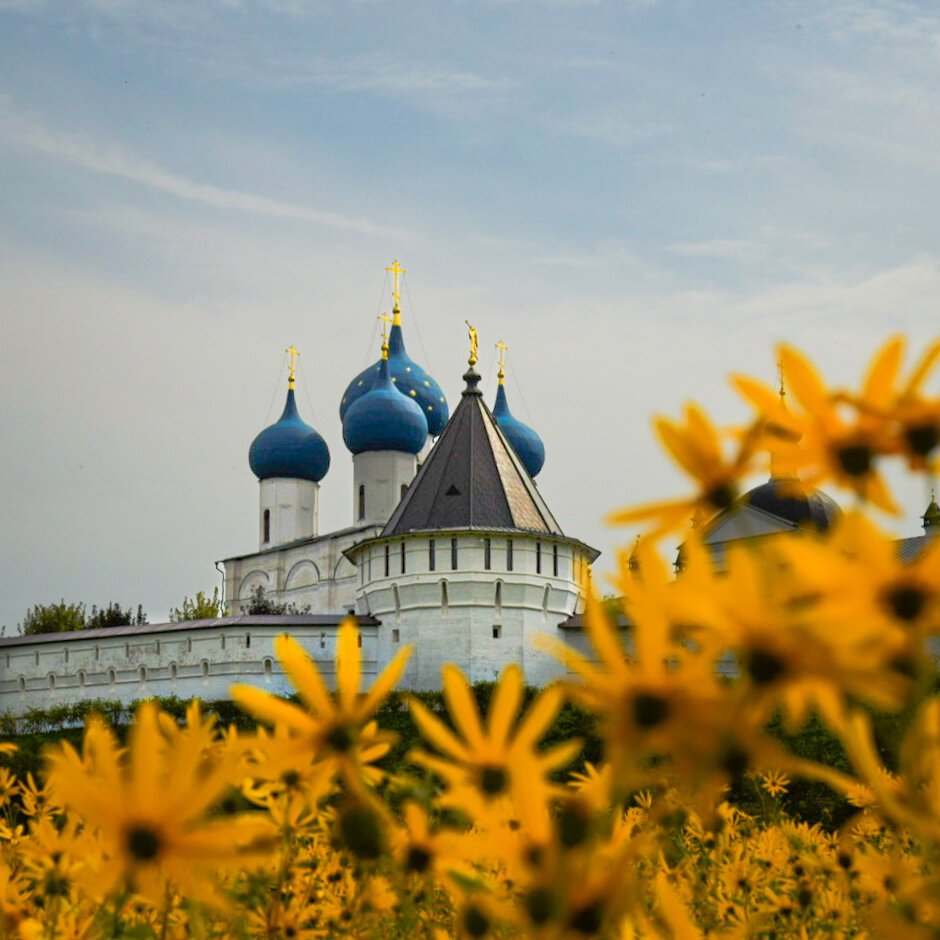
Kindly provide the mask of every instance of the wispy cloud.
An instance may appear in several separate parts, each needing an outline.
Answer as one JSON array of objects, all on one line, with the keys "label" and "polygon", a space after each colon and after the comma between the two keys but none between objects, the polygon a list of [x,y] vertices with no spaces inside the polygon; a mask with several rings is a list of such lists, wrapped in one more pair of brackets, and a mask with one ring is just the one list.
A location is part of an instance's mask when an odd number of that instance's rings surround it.
[{"label": "wispy cloud", "polygon": [[49,128],[31,116],[24,114],[5,96],[0,96],[0,136],[7,141],[95,173],[124,179],[178,198],[225,210],[231,210],[278,219],[292,219],[375,237],[401,237],[401,233],[367,220],[352,218],[337,213],[285,202],[254,193],[231,189],[191,179],[152,162],[112,147],[101,146],[76,136]]},{"label": "wispy cloud", "polygon": [[666,250],[673,253],[690,257],[731,259],[753,254],[756,246],[753,241],[745,239],[727,239],[718,238],[694,242],[679,243],[667,246]]},{"label": "wispy cloud", "polygon": [[617,147],[625,147],[666,135],[672,132],[673,128],[664,122],[650,121],[637,121],[629,114],[626,108],[608,107],[548,117],[545,122],[551,130],[569,136],[584,138]]}]

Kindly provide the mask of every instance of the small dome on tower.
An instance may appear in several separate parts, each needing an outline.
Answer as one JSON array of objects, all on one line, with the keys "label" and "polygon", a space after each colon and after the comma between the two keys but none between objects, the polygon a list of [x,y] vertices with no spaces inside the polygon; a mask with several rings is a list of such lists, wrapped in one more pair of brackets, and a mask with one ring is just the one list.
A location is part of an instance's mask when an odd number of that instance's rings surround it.
[{"label": "small dome on tower", "polygon": [[423,448],[428,436],[428,423],[415,395],[405,394],[391,381],[389,359],[383,358],[378,363],[377,372],[369,388],[345,409],[343,424],[343,435],[347,448],[354,454],[370,451],[397,451],[416,454]]},{"label": "small dome on tower", "polygon": [[835,501],[822,491],[814,489],[803,495],[798,495],[789,490],[785,479],[771,478],[770,480],[747,491],[741,498],[741,502],[750,505],[800,526],[811,526],[820,531],[826,531],[841,513],[841,509]]},{"label": "small dome on tower", "polygon": [[503,379],[502,364],[501,365],[497,395],[492,414],[500,428],[507,438],[529,474],[533,478],[539,473],[543,466],[545,458],[545,449],[542,440],[535,431],[514,417],[509,410]]},{"label": "small dome on tower", "polygon": [[252,443],[249,452],[249,462],[252,472],[261,480],[277,477],[308,480],[319,482],[326,474],[330,465],[330,457],[328,447],[321,435],[301,419],[297,410],[292,376],[284,410],[278,421],[258,434]]}]

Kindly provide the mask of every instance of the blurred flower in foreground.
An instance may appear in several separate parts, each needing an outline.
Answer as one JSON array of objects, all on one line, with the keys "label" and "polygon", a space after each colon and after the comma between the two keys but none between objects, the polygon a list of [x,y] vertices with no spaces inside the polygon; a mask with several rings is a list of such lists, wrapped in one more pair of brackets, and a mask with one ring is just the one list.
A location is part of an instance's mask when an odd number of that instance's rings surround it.
[{"label": "blurred flower in foreground", "polygon": [[360,666],[359,635],[355,620],[349,616],[340,625],[336,664],[337,690],[334,696],[328,691],[315,664],[298,643],[287,635],[279,636],[275,642],[275,651],[308,709],[302,708],[252,686],[235,684],[230,691],[233,699],[247,711],[263,721],[287,729],[295,747],[322,762],[331,774],[339,773],[350,786],[357,787],[364,781],[375,784],[382,774],[367,765],[383,756],[398,737],[392,733],[380,731],[376,723],[369,720],[399,680],[412,649],[407,646],[401,649],[364,696],[360,696]]},{"label": "blurred flower in foreground", "polygon": [[270,847],[270,823],[250,815],[206,819],[207,812],[220,801],[231,786],[229,761],[215,759],[200,747],[187,747],[181,735],[172,745],[161,731],[157,704],[148,701],[139,708],[126,750],[119,747],[115,737],[99,718],[88,721],[81,757],[66,741],[48,753],[49,782],[56,796],[90,828],[97,831],[101,856],[97,887],[102,895],[129,889],[163,905],[168,890],[210,903],[219,901],[214,889],[216,871],[260,860]]}]

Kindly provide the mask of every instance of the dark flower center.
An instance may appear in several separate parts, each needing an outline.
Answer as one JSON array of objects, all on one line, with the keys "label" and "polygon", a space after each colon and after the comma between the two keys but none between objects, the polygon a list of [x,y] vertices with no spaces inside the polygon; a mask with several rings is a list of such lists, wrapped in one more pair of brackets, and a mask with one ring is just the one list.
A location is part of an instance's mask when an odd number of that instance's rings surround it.
[{"label": "dark flower center", "polygon": [[570,927],[576,931],[588,935],[597,933],[601,928],[603,920],[603,911],[600,901],[595,901],[583,907],[574,912],[569,921]]},{"label": "dark flower center", "polygon": [[328,745],[335,751],[341,753],[345,753],[350,749],[354,742],[353,735],[347,727],[342,725],[338,725],[331,729],[325,739]]},{"label": "dark flower center", "polygon": [[744,774],[748,770],[749,764],[749,755],[744,749],[732,744],[724,753],[721,763],[722,768],[732,777],[738,777]]},{"label": "dark flower center", "polygon": [[894,616],[903,621],[910,622],[916,619],[922,610],[927,599],[924,591],[918,587],[911,585],[902,585],[890,589],[885,593],[884,599]]},{"label": "dark flower center", "polygon": [[538,887],[531,890],[525,897],[525,905],[528,915],[535,925],[542,925],[551,918],[555,911],[557,906],[556,893],[544,887]]},{"label": "dark flower center", "polygon": [[836,453],[839,464],[844,473],[852,477],[864,477],[871,471],[873,456],[871,448],[864,444],[853,444],[839,448]]},{"label": "dark flower center", "polygon": [[379,857],[382,852],[382,831],[379,820],[374,812],[365,806],[354,805],[344,809],[340,814],[339,823],[340,833],[344,843],[354,855],[361,859],[371,860]]},{"label": "dark flower center", "polygon": [[927,457],[940,442],[940,429],[935,423],[910,427],[906,429],[905,436],[911,449],[916,455]]},{"label": "dark flower center", "polygon": [[161,847],[160,837],[151,829],[145,826],[135,826],[128,831],[126,837],[126,847],[131,856],[138,861],[149,861],[156,857]]},{"label": "dark flower center", "polygon": [[505,770],[500,767],[492,765],[488,765],[481,768],[480,783],[481,788],[487,795],[494,796],[500,794],[505,790],[507,783],[507,776]]},{"label": "dark flower center", "polygon": [[633,699],[633,709],[635,724],[644,729],[651,729],[662,723],[668,715],[669,705],[665,699],[658,695],[647,693],[640,693]]},{"label": "dark flower center", "polygon": [[731,507],[737,497],[737,489],[733,484],[726,482],[717,485],[710,490],[705,495],[705,499],[718,510],[723,510]]},{"label": "dark flower center", "polygon": [[489,920],[483,912],[475,906],[468,906],[464,912],[463,920],[465,930],[471,937],[480,938],[484,936],[488,931],[490,926]]},{"label": "dark flower center", "polygon": [[776,654],[760,649],[754,649],[748,653],[746,663],[747,671],[756,685],[769,685],[778,679],[785,671],[785,664]]},{"label": "dark flower center", "polygon": [[577,802],[571,801],[562,807],[558,815],[557,824],[559,839],[563,846],[570,848],[580,845],[587,839],[590,831],[590,818],[584,806]]},{"label": "dark flower center", "polygon": [[426,871],[430,864],[432,856],[427,850],[418,846],[412,846],[409,850],[407,857],[406,864],[407,869],[418,873],[422,873]]},{"label": "dark flower center", "polygon": [[282,774],[281,779],[282,781],[288,789],[294,789],[300,783],[300,774],[295,770],[289,770]]}]

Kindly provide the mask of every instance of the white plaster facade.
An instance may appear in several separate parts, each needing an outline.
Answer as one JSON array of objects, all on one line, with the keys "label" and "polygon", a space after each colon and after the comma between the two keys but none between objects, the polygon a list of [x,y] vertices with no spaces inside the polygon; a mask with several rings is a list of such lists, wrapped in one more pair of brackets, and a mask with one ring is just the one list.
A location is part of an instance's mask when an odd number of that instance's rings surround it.
[{"label": "white plaster facade", "polygon": [[358,524],[372,524],[382,526],[388,521],[416,474],[418,463],[415,454],[395,451],[369,451],[353,455],[354,489],[353,517]]},{"label": "white plaster facade", "polygon": [[257,552],[224,560],[224,582],[223,595],[227,614],[236,615],[245,614],[253,591],[262,586],[267,597],[282,603],[293,603],[301,610],[308,605],[312,614],[341,614],[355,611],[358,572],[344,552],[363,539],[377,535],[382,529],[377,525],[363,525],[293,542]]},{"label": "white plaster facade", "polygon": [[260,494],[259,521],[259,550],[265,549],[316,536],[318,532],[318,498],[319,484],[311,480],[278,478],[271,478],[259,481]]},{"label": "white plaster facade", "polygon": [[516,531],[442,530],[367,540],[348,551],[360,571],[357,612],[376,617],[383,623],[377,637],[380,658],[390,660],[402,643],[411,643],[414,649],[402,681],[405,687],[417,689],[439,689],[441,664],[451,661],[463,669],[472,682],[496,679],[507,662],[520,663],[530,684],[544,685],[563,674],[563,666],[535,642],[540,635],[563,639],[562,622],[582,608],[582,579],[595,553],[582,543],[562,537],[529,534]]},{"label": "white plaster facade", "polygon": [[[0,711],[13,715],[88,700],[114,700],[126,704],[155,696],[174,696],[212,701],[228,698],[230,685],[245,682],[278,694],[289,695],[296,691],[281,669],[273,647],[275,637],[288,631],[314,660],[329,685],[333,682],[339,618],[300,616],[256,616],[91,630],[62,635],[52,634],[0,639]],[[360,622],[363,687],[367,689],[378,673],[378,624],[368,619]]]}]

